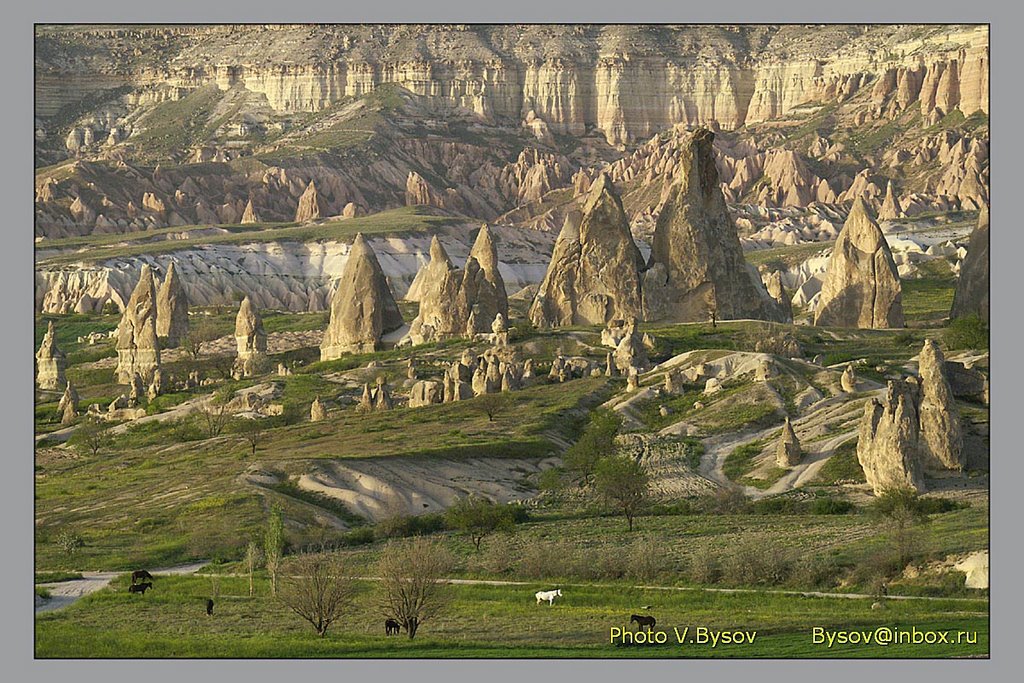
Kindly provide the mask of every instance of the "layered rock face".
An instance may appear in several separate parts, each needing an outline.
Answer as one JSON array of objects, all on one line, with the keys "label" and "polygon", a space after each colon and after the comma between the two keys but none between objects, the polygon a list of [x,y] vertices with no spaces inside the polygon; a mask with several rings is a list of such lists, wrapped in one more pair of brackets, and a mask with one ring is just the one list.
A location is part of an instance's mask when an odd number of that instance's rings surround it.
[{"label": "layered rock face", "polygon": [[919,455],[919,423],[917,411],[917,385],[900,380],[891,380],[888,384],[887,395],[882,403],[873,398],[867,402],[858,433],[857,454],[867,482],[877,496],[890,489],[909,488],[919,492],[925,490]]},{"label": "layered rock face", "polygon": [[919,356],[919,372],[921,383],[921,400],[918,412],[921,428],[921,455],[923,467],[927,470],[948,470],[961,471],[965,463],[961,425],[950,384],[945,373],[945,360],[941,350],[934,340],[925,341]]},{"label": "layered rock face", "polygon": [[977,315],[987,323],[989,319],[989,216],[988,206],[984,206],[980,213],[977,226],[971,235],[967,250],[967,254],[962,263],[950,315],[951,319]]},{"label": "layered rock face", "polygon": [[157,300],[157,337],[166,338],[168,347],[173,348],[178,346],[181,341],[188,333],[189,326],[188,311],[188,300],[179,278],[173,260],[168,268],[166,276],[158,291]]},{"label": "layered rock face", "polygon": [[815,313],[814,325],[824,326],[868,328],[895,328],[905,326],[899,276],[892,254],[879,226],[870,215],[862,199],[857,198],[834,247]]},{"label": "layered rock face", "polygon": [[118,364],[116,370],[117,381],[122,384],[130,384],[137,374],[147,383],[151,381],[154,371],[160,367],[160,353],[157,330],[157,293],[152,273],[148,265],[142,265],[139,280],[124,310],[117,332],[117,340]]},{"label": "layered rock face", "polygon": [[265,372],[267,365],[267,337],[259,311],[247,295],[241,302],[236,319],[235,334],[237,356],[234,369],[236,376],[249,377]]},{"label": "layered rock face", "polygon": [[403,319],[374,252],[361,233],[356,236],[343,272],[331,301],[331,317],[321,345],[321,360],[333,360],[346,353],[371,352],[379,348],[382,335],[402,327]]},{"label": "layered rock face", "polygon": [[36,354],[37,384],[40,389],[59,390],[67,384],[65,376],[66,362],[65,354],[57,347],[53,322],[51,320],[48,325],[39,349]]},{"label": "layered rock face", "polygon": [[620,199],[607,175],[601,173],[591,186],[581,216],[570,214],[566,219],[555,245],[550,265],[528,315],[535,325],[542,328],[572,325],[603,325],[610,321],[643,318],[643,302],[641,286],[642,257],[634,241]]},{"label": "layered rock face", "polygon": [[668,188],[655,229],[647,272],[643,276],[645,319],[684,322],[707,320],[711,311],[720,319],[750,318],[782,320],[785,315],[767,293],[757,273],[746,263],[735,227],[729,214],[719,184],[719,178],[712,151],[714,134],[704,128],[693,132],[681,151],[674,181]]}]

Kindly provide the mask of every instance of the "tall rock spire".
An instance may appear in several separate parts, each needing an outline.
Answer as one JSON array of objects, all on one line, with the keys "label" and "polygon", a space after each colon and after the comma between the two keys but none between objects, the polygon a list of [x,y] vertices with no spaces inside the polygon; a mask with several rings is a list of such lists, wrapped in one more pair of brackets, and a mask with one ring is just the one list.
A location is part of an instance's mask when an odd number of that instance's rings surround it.
[{"label": "tall rock spire", "polygon": [[169,348],[177,347],[182,339],[188,334],[189,325],[188,312],[188,301],[173,260],[168,267],[167,274],[158,292],[157,299],[157,333],[158,337],[167,339],[167,344]]},{"label": "tall rock spire", "polygon": [[156,288],[149,265],[142,265],[139,280],[126,306],[117,330],[117,341],[118,363],[115,376],[120,384],[130,384],[137,373],[146,383],[151,382],[154,371],[160,367],[160,352],[156,325],[157,313]]},{"label": "tall rock spire", "polygon": [[375,254],[360,232],[355,238],[342,275],[332,298],[330,321],[321,344],[321,360],[333,360],[346,353],[370,352],[379,349],[382,335],[402,327],[403,319]]}]

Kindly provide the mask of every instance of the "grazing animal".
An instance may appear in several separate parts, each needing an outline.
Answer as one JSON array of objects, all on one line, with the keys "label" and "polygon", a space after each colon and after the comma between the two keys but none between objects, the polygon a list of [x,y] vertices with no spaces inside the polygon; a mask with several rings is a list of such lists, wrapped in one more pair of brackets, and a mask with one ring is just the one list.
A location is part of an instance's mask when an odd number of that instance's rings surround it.
[{"label": "grazing animal", "polygon": [[631,616],[630,623],[637,623],[639,631],[645,628],[649,631],[653,630],[656,624],[656,620],[653,616],[637,615],[635,614]]},{"label": "grazing animal", "polygon": [[561,597],[562,593],[560,589],[555,589],[555,590],[535,592],[536,604],[540,604],[544,601],[549,601],[549,606],[553,606],[553,602],[556,597]]},{"label": "grazing animal", "polygon": [[394,635],[398,635],[400,632],[400,623],[393,619],[387,619],[385,622],[385,630],[387,636]]},{"label": "grazing animal", "polygon": [[137,570],[132,572],[131,577],[131,581],[134,585],[135,582],[144,580],[150,581],[154,578],[148,571],[144,570]]},{"label": "grazing animal", "polygon": [[214,601],[208,598],[206,601],[206,615],[212,615],[213,613],[214,605]]},{"label": "grazing animal", "polygon": [[152,582],[143,582],[138,584],[133,584],[128,587],[128,593],[140,593],[144,595],[146,590],[152,588]]}]

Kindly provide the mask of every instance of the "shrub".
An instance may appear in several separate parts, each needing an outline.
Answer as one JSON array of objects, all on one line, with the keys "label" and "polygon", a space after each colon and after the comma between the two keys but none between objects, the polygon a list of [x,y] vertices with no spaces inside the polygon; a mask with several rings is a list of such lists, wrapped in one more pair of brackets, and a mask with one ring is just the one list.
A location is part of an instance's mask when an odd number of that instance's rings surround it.
[{"label": "shrub", "polygon": [[974,315],[952,320],[946,330],[944,336],[946,346],[950,349],[966,349],[987,350],[989,346],[989,334],[988,325],[978,316]]},{"label": "shrub", "polygon": [[81,548],[85,546],[84,540],[78,533],[63,529],[57,537],[55,542],[64,554],[69,555],[73,555]]},{"label": "shrub", "polygon": [[718,514],[739,514],[747,511],[749,502],[741,489],[731,487],[718,489],[714,494],[701,497],[697,504],[703,513]]},{"label": "shrub", "polygon": [[739,546],[723,559],[723,581],[735,585],[779,585],[786,582],[791,574],[794,561],[790,552],[774,544],[766,544],[755,541],[749,541]]},{"label": "shrub", "polygon": [[837,515],[846,514],[855,509],[854,504],[846,500],[831,498],[818,498],[811,503],[810,512],[816,515]]},{"label": "shrub", "polygon": [[689,559],[689,574],[692,581],[699,584],[713,584],[719,582],[722,574],[721,569],[721,564],[719,559],[709,548],[699,548]]}]

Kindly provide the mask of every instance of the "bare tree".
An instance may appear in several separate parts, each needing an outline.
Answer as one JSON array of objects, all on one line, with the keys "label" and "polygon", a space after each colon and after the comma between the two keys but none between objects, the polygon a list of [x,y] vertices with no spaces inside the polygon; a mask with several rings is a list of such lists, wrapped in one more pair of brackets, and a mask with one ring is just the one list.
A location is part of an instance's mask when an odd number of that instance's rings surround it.
[{"label": "bare tree", "polygon": [[284,545],[282,512],[280,507],[274,506],[271,511],[264,537],[264,551],[265,565],[270,575],[272,594],[277,595],[278,579],[278,572],[283,554]]},{"label": "bare tree", "polygon": [[245,556],[244,563],[248,576],[249,584],[249,595],[251,598],[254,594],[254,576],[255,570],[262,560],[262,554],[256,541],[250,541],[247,547]]},{"label": "bare tree", "polygon": [[381,609],[385,616],[398,622],[405,630],[410,639],[414,638],[421,624],[443,612],[449,602],[449,591],[444,579],[454,565],[452,555],[440,544],[425,537],[418,537],[406,543],[390,541],[383,551],[378,566],[378,573],[381,579],[380,585]]},{"label": "bare tree", "polygon": [[203,415],[209,438],[213,438],[219,435],[223,430],[230,416],[230,411],[228,410],[229,396],[224,392],[216,392],[205,405]]},{"label": "bare tree", "polygon": [[83,449],[89,451],[93,456],[97,455],[99,451],[109,446],[111,442],[111,438],[104,425],[95,417],[89,417],[78,426],[72,439],[73,444]]},{"label": "bare tree", "polygon": [[323,637],[331,624],[338,620],[351,604],[354,593],[354,583],[346,573],[339,558],[323,554],[311,554],[299,557],[293,565],[291,575],[282,579],[277,597],[285,606],[311,624],[319,636]]},{"label": "bare tree", "polygon": [[244,419],[241,428],[242,433],[251,450],[251,454],[254,458],[258,447],[262,440],[264,435],[264,429],[261,417],[260,418]]},{"label": "bare tree", "polygon": [[208,320],[203,320],[198,325],[191,327],[183,339],[181,345],[190,356],[193,361],[197,361],[204,345],[218,338],[215,328]]}]

